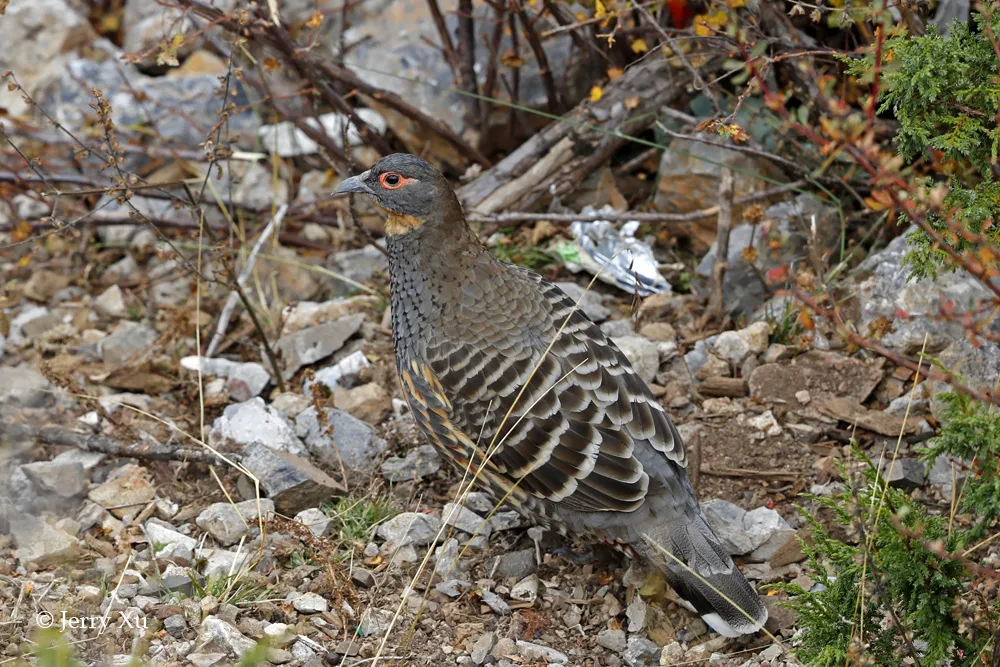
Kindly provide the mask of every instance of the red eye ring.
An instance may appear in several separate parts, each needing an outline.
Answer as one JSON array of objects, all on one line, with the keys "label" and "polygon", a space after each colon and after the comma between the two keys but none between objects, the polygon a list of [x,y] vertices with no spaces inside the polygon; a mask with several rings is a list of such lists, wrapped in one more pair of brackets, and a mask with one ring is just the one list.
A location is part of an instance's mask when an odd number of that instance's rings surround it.
[{"label": "red eye ring", "polygon": [[386,172],[379,175],[378,179],[380,184],[384,189],[391,190],[399,189],[412,180],[403,176],[397,172]]}]

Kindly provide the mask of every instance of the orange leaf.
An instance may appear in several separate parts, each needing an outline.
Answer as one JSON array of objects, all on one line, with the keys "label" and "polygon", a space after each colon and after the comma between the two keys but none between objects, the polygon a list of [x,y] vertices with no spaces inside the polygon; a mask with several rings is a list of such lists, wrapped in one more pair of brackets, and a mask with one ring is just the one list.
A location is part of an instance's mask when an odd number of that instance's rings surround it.
[{"label": "orange leaf", "polygon": [[632,51],[637,54],[644,53],[648,51],[648,46],[644,39],[638,38],[632,42],[631,47]]},{"label": "orange leaf", "polygon": [[592,102],[598,102],[603,96],[603,89],[599,86],[594,85],[590,90],[589,97]]}]

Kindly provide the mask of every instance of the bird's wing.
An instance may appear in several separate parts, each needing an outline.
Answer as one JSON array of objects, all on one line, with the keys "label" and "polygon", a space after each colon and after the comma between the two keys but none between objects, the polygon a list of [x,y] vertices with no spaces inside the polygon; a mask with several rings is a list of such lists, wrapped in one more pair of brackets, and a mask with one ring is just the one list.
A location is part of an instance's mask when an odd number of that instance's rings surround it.
[{"label": "bird's wing", "polygon": [[455,323],[444,323],[439,336],[428,344],[424,361],[411,361],[401,374],[417,420],[424,430],[464,463],[475,453],[474,466],[488,458],[487,475],[502,478],[534,496],[580,511],[631,511],[642,505],[649,487],[649,475],[635,454],[636,447],[651,447],[661,453],[663,466],[685,467],[686,462],[680,436],[627,359],[558,287],[526,272],[492,287],[494,299],[511,307],[504,309],[484,305],[481,313],[471,308],[455,315]]}]

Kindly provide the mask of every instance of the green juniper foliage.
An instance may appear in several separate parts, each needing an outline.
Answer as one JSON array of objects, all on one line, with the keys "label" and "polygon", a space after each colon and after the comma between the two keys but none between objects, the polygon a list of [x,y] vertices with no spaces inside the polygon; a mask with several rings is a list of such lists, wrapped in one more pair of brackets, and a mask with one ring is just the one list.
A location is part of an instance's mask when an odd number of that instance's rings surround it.
[{"label": "green juniper foliage", "polygon": [[[940,151],[945,159],[945,169],[951,173],[948,192],[943,202],[948,217],[964,231],[985,235],[993,245],[1000,245],[1000,184],[995,179],[992,167],[997,163],[1000,146],[1000,127],[997,123],[996,111],[1000,106],[1000,87],[996,83],[996,75],[1000,62],[984,27],[988,19],[981,13],[975,13],[975,30],[958,22],[953,23],[947,38],[933,32],[921,37],[894,36],[887,39],[881,81],[881,111],[891,110],[901,125],[895,139],[901,157],[908,160],[929,156],[931,150]],[[912,251],[905,258],[913,278],[934,277],[939,270],[954,270],[956,266],[944,250],[935,247],[926,232],[919,230],[908,236]],[[960,235],[948,232],[947,222],[937,215],[929,215],[928,222],[958,252],[974,251],[977,245]],[[865,60],[852,62],[848,71],[855,75],[871,77],[873,56]],[[994,36],[1000,38],[1000,21],[994,16],[991,23]]]},{"label": "green juniper foliage", "polygon": [[[863,663],[880,667],[897,667],[906,645],[889,610],[908,631],[924,665],[979,666],[994,650],[991,631],[1000,619],[998,603],[981,594],[979,576],[966,568],[965,551],[995,529],[1000,506],[1000,415],[966,397],[947,394],[941,433],[924,452],[927,461],[943,455],[975,462],[963,492],[962,508],[976,516],[970,527],[950,526],[949,517],[931,513],[900,490],[888,487],[859,449],[854,451],[867,465],[864,475],[841,493],[829,498],[810,496],[816,503],[832,512],[834,522],[856,538],[850,543],[835,538],[813,516],[805,515],[811,529],[811,543],[802,543],[811,579],[820,586],[812,592],[790,584],[776,587],[790,594],[788,605],[797,611],[801,635],[797,655],[808,667],[829,667]],[[843,478],[850,478],[842,467]]]},{"label": "green juniper foliage", "polygon": [[931,461],[940,456],[949,456],[958,461],[972,462],[970,473],[962,488],[959,511],[976,515],[977,523],[962,535],[970,546],[982,540],[991,529],[996,530],[1000,512],[1000,414],[963,394],[949,393],[941,397],[945,404],[942,414],[943,425],[939,434],[923,452],[926,460]]}]

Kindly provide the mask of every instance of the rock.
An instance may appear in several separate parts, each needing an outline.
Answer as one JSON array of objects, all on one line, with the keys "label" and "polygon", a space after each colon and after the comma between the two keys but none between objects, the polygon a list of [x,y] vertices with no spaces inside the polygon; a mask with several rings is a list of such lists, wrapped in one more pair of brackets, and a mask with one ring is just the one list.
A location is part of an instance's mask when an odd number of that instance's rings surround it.
[{"label": "rock", "polygon": [[496,614],[503,616],[510,615],[511,611],[509,605],[493,591],[487,589],[479,591],[480,598],[487,607]]},{"label": "rock", "polygon": [[539,580],[535,574],[531,574],[520,581],[511,588],[510,597],[515,600],[525,602],[534,603],[538,595]]},{"label": "rock", "polygon": [[275,505],[273,501],[269,499],[261,498],[258,505],[258,499],[250,499],[233,505],[229,503],[214,503],[200,513],[195,522],[199,527],[207,532],[219,543],[226,546],[237,543],[248,531],[248,523],[252,528],[260,516],[266,522],[274,511]]},{"label": "rock", "polygon": [[144,525],[145,533],[157,558],[170,559],[179,557],[188,561],[192,560],[197,544],[196,540],[177,531],[150,520]]},{"label": "rock", "polygon": [[307,592],[306,593],[296,594],[292,601],[292,605],[297,612],[309,614],[318,613],[325,613],[328,609],[328,603],[323,597],[315,593]]},{"label": "rock", "polygon": [[[44,304],[48,303],[56,293],[68,286],[70,281],[69,277],[51,271],[43,270],[33,271],[23,287],[23,293],[26,297]],[[17,216],[22,220],[31,219],[34,215],[23,215],[20,211]],[[24,195],[19,195],[14,198],[15,202]],[[42,214],[48,212],[46,207]]]},{"label": "rock", "polygon": [[620,654],[625,652],[628,644],[625,631],[618,629],[604,629],[597,633],[597,644],[602,647],[614,652]]},{"label": "rock", "polygon": [[537,567],[535,552],[533,548],[504,553],[497,557],[491,566],[487,569],[487,573],[494,573],[504,579],[515,579],[520,580],[534,573]]},{"label": "rock", "polygon": [[186,660],[196,667],[221,667],[226,664],[227,656],[225,653],[204,652],[192,652],[186,656]]},{"label": "rock", "polygon": [[[826,206],[812,196],[803,194],[790,201],[778,203],[767,209],[764,222],[756,227],[744,222],[731,228],[727,260],[730,267],[724,278],[724,303],[729,311],[739,314],[749,314],[766,299],[767,295],[753,268],[741,259],[741,252],[750,245],[751,239],[758,252],[757,266],[765,275],[772,270],[781,270],[806,260],[812,246],[820,253],[835,247],[840,235],[840,220],[836,209]],[[716,252],[715,242],[696,269],[696,273],[705,278],[711,278]],[[815,215],[815,244],[810,232]],[[760,185],[767,185],[755,177],[754,182]],[[703,201],[698,204],[698,208],[703,208]]]},{"label": "rock", "polygon": [[375,587],[377,582],[373,573],[367,569],[355,566],[351,571],[351,579],[354,584],[364,589],[369,589]]},{"label": "rock", "polygon": [[[112,118],[118,128],[125,128],[146,122],[148,110],[169,108],[171,113],[156,113],[156,128],[159,138],[193,148],[206,140],[206,129],[218,123],[219,99],[215,93],[220,85],[216,74],[181,77],[146,77],[121,59],[123,53],[108,42],[102,41],[99,46],[108,56],[102,61],[72,57],[39,88],[36,100],[59,122],[71,130],[81,130],[93,114],[91,88],[100,88],[112,107]],[[242,83],[234,80],[230,84],[228,99],[235,107],[225,118],[232,136],[256,127],[259,122]],[[104,205],[107,199],[103,199],[96,204],[94,219],[128,210],[128,205]],[[228,188],[216,183],[217,192],[228,193]],[[170,207],[173,202],[162,200]]]},{"label": "rock", "polygon": [[457,598],[467,591],[471,589],[472,585],[468,582],[457,579],[448,579],[439,583],[434,587],[437,591],[451,598]]},{"label": "rock", "polygon": [[685,656],[685,652],[680,643],[675,641],[663,647],[660,658],[659,665],[667,667],[681,663]]},{"label": "rock", "polygon": [[217,616],[208,616],[202,622],[199,633],[196,650],[202,652],[222,653],[241,658],[255,647],[255,642],[241,634],[237,628]]},{"label": "rock", "polygon": [[[381,306],[379,297],[368,295],[360,295],[348,298],[341,298],[323,302],[301,301],[286,307],[281,315],[283,321],[281,335],[283,336],[343,318],[351,315],[369,312],[376,310]],[[325,190],[332,190],[335,184],[329,184]],[[362,352],[354,352],[351,356],[360,354],[363,360],[364,356]],[[313,172],[319,174],[325,178],[325,172]],[[323,192],[324,198],[329,192]],[[363,364],[368,365],[366,359]]]},{"label": "rock", "polygon": [[44,376],[25,366],[0,366],[0,405],[8,403],[23,407],[40,408],[53,401],[53,396],[51,392],[52,386]]},{"label": "rock", "polygon": [[569,664],[569,657],[565,654],[555,649],[542,645],[520,640],[516,640],[516,646],[521,656],[529,661],[546,660],[549,664],[556,663]]},{"label": "rock", "polygon": [[716,355],[725,360],[737,364],[743,361],[750,353],[749,344],[734,331],[724,331],[718,335],[712,347]]},{"label": "rock", "polygon": [[443,579],[447,579],[455,570],[457,566],[459,557],[459,546],[458,541],[454,538],[449,538],[445,543],[437,548],[435,554],[435,572]]},{"label": "rock", "polygon": [[647,604],[640,595],[636,594],[633,599],[626,609],[626,616],[628,620],[628,631],[631,633],[637,633],[642,632],[645,628],[648,608]]},{"label": "rock", "polygon": [[389,482],[402,482],[431,476],[439,470],[441,466],[440,456],[433,445],[422,445],[417,448],[408,451],[405,457],[393,457],[385,461],[381,467],[382,474]]},{"label": "rock", "polygon": [[297,639],[295,629],[284,623],[271,623],[265,627],[263,633],[265,638],[269,641],[270,645],[281,648],[286,647],[294,643]]},{"label": "rock", "polygon": [[770,409],[761,414],[746,420],[747,425],[752,429],[751,437],[755,439],[762,439],[765,437],[775,437],[780,436],[783,432],[781,427]]},{"label": "rock", "polygon": [[603,333],[610,338],[631,336],[635,335],[635,328],[631,319],[618,319],[606,321],[600,324],[600,328]]},{"label": "rock", "polygon": [[927,481],[931,484],[940,487],[942,497],[950,499],[953,495],[956,482],[960,487],[964,482],[969,463],[954,459],[949,456],[942,455],[934,459],[927,472]]},{"label": "rock", "polygon": [[363,369],[371,366],[364,354],[359,350],[345,357],[335,364],[316,371],[314,377],[304,385],[304,391],[308,393],[313,383],[318,382],[323,384],[331,391],[343,386],[351,386],[355,381],[358,374]]},{"label": "rock", "polygon": [[720,357],[734,364],[741,364],[748,356],[762,354],[767,349],[770,326],[765,322],[756,322],[745,328],[737,331],[726,331],[719,334],[712,344],[713,351]]},{"label": "rock", "polygon": [[[603,299],[601,294],[593,290],[585,291],[585,288],[574,282],[560,282],[555,284],[575,303],[579,302],[579,308],[589,319],[596,323],[602,322],[611,316],[611,310],[603,305]],[[631,329],[628,333],[632,333]]]},{"label": "rock", "polygon": [[333,521],[321,510],[317,508],[311,508],[299,512],[295,517],[295,521],[307,527],[314,536],[322,538],[330,534],[333,527]]},{"label": "rock", "polygon": [[[18,49],[6,49],[0,59],[0,70],[14,70],[20,82],[30,94],[36,95],[40,81],[46,76],[56,73],[64,61],[63,54],[69,53],[97,37],[88,21],[84,11],[75,11],[72,3],[62,0],[44,0],[37,2],[25,0],[15,0],[8,5],[4,16],[3,37],[6,44],[20,44]],[[5,107],[10,118],[21,116],[30,109],[19,91],[9,91],[5,84],[0,91],[0,107]],[[39,32],[44,31],[45,39],[38,39]]]},{"label": "rock", "polygon": [[83,465],[77,462],[69,463],[61,463],[54,461],[41,461],[22,465],[21,469],[41,493],[54,494],[62,498],[69,499],[82,495],[86,487],[86,479]]},{"label": "rock", "polygon": [[[355,18],[347,32],[347,43],[354,44],[349,58],[370,85],[393,91],[426,114],[460,134],[464,131],[478,129],[478,125],[467,128],[464,120],[468,109],[465,99],[453,88],[451,69],[439,46],[440,36],[425,3],[408,0],[376,8],[367,8],[363,18]],[[383,112],[389,127],[410,152],[418,152],[423,144],[427,153],[449,164],[462,165],[462,159],[451,146],[430,135],[401,114],[372,105]],[[585,92],[579,84],[573,85],[579,71],[571,57],[571,39],[564,35],[544,42],[550,71],[565,72],[571,104]],[[544,107],[547,99],[537,63],[530,49],[524,49],[520,56],[526,61],[518,68],[520,83],[520,104],[540,108]],[[450,1],[441,6],[447,32],[453,36],[458,29],[457,4]],[[474,57],[477,63],[488,63],[490,48],[481,40],[476,40]],[[487,25],[492,16],[487,7],[477,6],[474,15],[478,25]],[[502,53],[512,47],[510,36],[504,36],[496,48]],[[480,87],[485,83],[485,70],[475,68]],[[530,20],[537,21],[533,12],[529,12]]]},{"label": "rock", "polygon": [[67,465],[79,464],[85,472],[89,472],[101,462],[105,457],[104,453],[86,451],[75,449],[69,449],[54,457],[51,462],[52,464]]},{"label": "rock", "polygon": [[[982,339],[977,340],[978,346],[964,337],[959,337],[950,344],[936,356],[942,367],[960,374],[965,385],[986,392],[992,392],[996,390],[997,379],[1000,375],[1000,346],[995,342],[983,342]],[[931,414],[940,421],[945,403],[939,396],[943,393],[953,391],[945,382],[933,382],[933,394],[930,402]],[[1000,337],[1000,318],[993,317],[990,324],[993,335]]]},{"label": "rock", "polygon": [[414,512],[404,512],[379,525],[376,531],[377,535],[385,541],[387,547],[394,548],[408,545],[419,546],[424,546],[431,543],[439,530],[440,522],[438,518],[432,515]]},{"label": "rock", "polygon": [[913,489],[920,488],[924,485],[925,471],[924,465],[919,460],[910,458],[901,458],[893,462],[889,460],[884,463],[889,468],[885,475],[885,481],[892,487],[902,489]]},{"label": "rock", "polygon": [[[660,160],[658,186],[653,202],[658,210],[669,212],[688,213],[705,208],[708,202],[717,201],[722,168],[727,166],[733,171],[734,185],[734,197],[738,198],[751,193],[767,189],[771,184],[757,175],[762,174],[772,181],[786,181],[784,174],[770,161],[750,155],[729,150],[724,147],[686,139],[672,139],[670,151],[665,151]],[[715,238],[714,225],[694,231],[695,238],[700,240],[702,249]],[[741,208],[737,206],[734,211],[734,221],[740,220]],[[716,139],[709,135],[698,135],[716,143]]]},{"label": "rock", "polygon": [[187,627],[186,620],[182,614],[176,614],[169,616],[163,620],[163,627],[171,637],[178,639],[182,638]]},{"label": "rock", "polygon": [[155,489],[150,479],[149,471],[145,468],[135,464],[127,464],[115,470],[106,482],[93,489],[89,492],[88,497],[91,501],[109,510],[115,516],[119,518],[136,515],[143,509],[143,505],[153,500],[156,494]]},{"label": "rock", "polygon": [[702,503],[709,524],[730,555],[741,555],[750,553],[772,538],[776,533],[793,530],[775,510],[763,507],[747,512],[727,501],[719,499],[713,499]]},{"label": "rock", "polygon": [[512,530],[522,527],[522,517],[517,511],[498,511],[490,517],[489,521],[493,532],[499,531]]},{"label": "rock", "polygon": [[[293,157],[320,153],[320,146],[311,139],[291,121],[284,121],[273,125],[263,125],[258,130],[258,137],[264,149],[281,157]],[[364,141],[361,135],[346,115],[337,111],[303,119],[306,125],[323,132],[339,147],[343,147],[343,133],[346,125],[348,146],[362,145]],[[387,126],[385,118],[379,112],[365,108],[358,108],[353,111],[377,133],[384,134]]]},{"label": "rock", "polygon": [[358,625],[358,632],[360,636],[365,637],[372,636],[381,637],[388,631],[394,615],[394,611],[368,607],[362,614],[361,618]]},{"label": "rock", "polygon": [[129,362],[136,360],[150,349],[159,337],[157,331],[145,325],[131,321],[122,321],[114,327],[111,333],[98,343],[99,352],[105,364],[113,366],[122,366]]},{"label": "rock", "polygon": [[371,382],[351,389],[335,388],[334,393],[334,401],[338,408],[374,426],[381,424],[392,411],[390,396],[382,386],[374,382]]},{"label": "rock", "polygon": [[377,457],[388,448],[387,442],[377,436],[369,424],[335,408],[326,408],[323,413],[323,419],[319,420],[316,408],[312,406],[297,415],[295,421],[296,432],[305,442],[310,453],[325,465],[338,470],[341,464],[349,471],[370,472],[375,466]]},{"label": "rock", "polygon": [[313,404],[309,399],[302,395],[290,392],[284,392],[271,395],[271,406],[288,417],[293,418]]},{"label": "rock", "polygon": [[197,559],[205,559],[203,573],[205,577],[229,576],[235,573],[239,573],[244,567],[250,567],[255,556],[255,552],[244,552],[236,553],[220,549],[198,549],[195,554]]},{"label": "rock", "polygon": [[359,330],[364,320],[364,315],[357,314],[282,336],[274,346],[284,365],[284,375],[286,380],[291,378],[299,369],[328,357],[341,348],[347,340]]},{"label": "rock", "polygon": [[488,538],[491,532],[491,528],[488,522],[474,512],[463,506],[455,503],[447,503],[442,512],[442,516],[444,523],[470,535],[478,534]]},{"label": "rock", "polygon": [[779,599],[775,596],[763,596],[762,600],[768,613],[768,619],[765,624],[765,629],[774,634],[794,628],[797,623],[797,613],[781,604]]},{"label": "rock", "polygon": [[785,345],[776,343],[768,346],[764,354],[763,362],[767,364],[772,364],[781,361],[792,359],[795,355],[795,349]]},{"label": "rock", "polygon": [[804,561],[805,557],[798,539],[798,535],[795,531],[787,530],[778,530],[769,539],[751,553],[749,557],[752,560],[766,562],[773,568],[779,568],[789,564]]},{"label": "rock", "polygon": [[485,662],[496,643],[497,638],[495,633],[489,632],[480,636],[476,641],[470,653],[470,657],[473,664],[477,665],[481,665]]},{"label": "rock", "polygon": [[628,359],[635,371],[645,383],[652,383],[659,368],[659,352],[656,344],[640,336],[624,336],[610,339],[617,346]]},{"label": "rock", "polygon": [[629,638],[626,651],[623,657],[626,663],[629,667],[649,667],[659,664],[660,650],[656,644],[645,638],[633,636]]},{"label": "rock", "polygon": [[854,426],[890,437],[898,437],[902,434],[916,434],[919,429],[919,421],[915,416],[906,421],[901,417],[877,410],[870,410],[859,403],[847,398],[831,396],[822,396],[816,403],[816,407],[822,414]]},{"label": "rock", "polygon": [[276,451],[261,443],[254,442],[244,448],[242,465],[259,479],[262,487],[274,504],[276,511],[287,516],[293,516],[298,512],[317,505],[334,497],[346,493],[346,489],[338,482],[316,467],[307,459],[283,452]]},{"label": "rock", "polygon": [[[359,284],[371,279],[377,275],[384,275],[388,269],[388,259],[382,252],[373,246],[370,245],[360,249],[339,252],[334,255],[328,265],[331,270]],[[338,281],[331,287],[335,293],[347,294],[357,289],[354,285]]]},{"label": "rock", "polygon": [[[965,270],[943,271],[934,279],[909,281],[911,268],[903,263],[909,248],[907,237],[917,229],[911,226],[906,233],[892,240],[885,249],[866,258],[857,269],[857,274],[870,276],[858,285],[857,296],[861,314],[858,330],[865,332],[881,318],[889,319],[893,327],[878,341],[884,346],[899,350],[908,355],[919,355],[927,335],[927,353],[936,354],[956,342],[967,338],[960,313],[974,311],[987,305],[993,295]],[[1000,334],[1000,318],[994,318],[986,328],[994,334]],[[984,354],[984,359],[1000,357],[995,344]],[[954,308],[957,316],[950,318],[939,317],[945,308]],[[975,368],[970,364],[958,370],[963,374]],[[896,317],[899,312],[906,313],[907,318]]]},{"label": "rock", "polygon": [[113,285],[105,290],[94,302],[94,307],[100,315],[112,318],[125,318],[129,315],[122,290],[118,285]]},{"label": "rock", "polygon": [[697,370],[692,370],[697,380],[703,381],[715,378],[729,378],[732,373],[730,363],[713,353],[713,351],[705,354]]},{"label": "rock", "polygon": [[262,365],[254,362],[237,363],[224,359],[189,356],[181,359],[181,366],[189,370],[196,371],[200,369],[203,374],[226,378],[226,388],[233,399],[240,402],[245,402],[259,395],[271,380],[271,376]]},{"label": "rock", "polygon": [[868,362],[833,353],[814,350],[798,356],[789,364],[767,363],[755,368],[748,380],[751,397],[763,403],[779,403],[794,407],[800,403],[795,395],[798,391],[808,390],[814,402],[820,394],[834,394],[848,398],[860,403],[865,401],[882,380],[883,374],[880,364]]},{"label": "rock", "polygon": [[295,426],[286,416],[271,406],[267,406],[261,398],[256,397],[247,401],[226,407],[222,415],[216,419],[209,435],[209,443],[215,447],[227,440],[244,447],[256,442],[262,443],[275,450],[299,456],[307,456],[309,451],[296,434]]},{"label": "rock", "polygon": [[40,568],[71,562],[80,557],[81,553],[76,537],[46,522],[41,522],[36,519],[30,520],[26,517],[12,517],[10,519],[10,532],[17,548],[14,555],[22,567],[34,565]]}]

